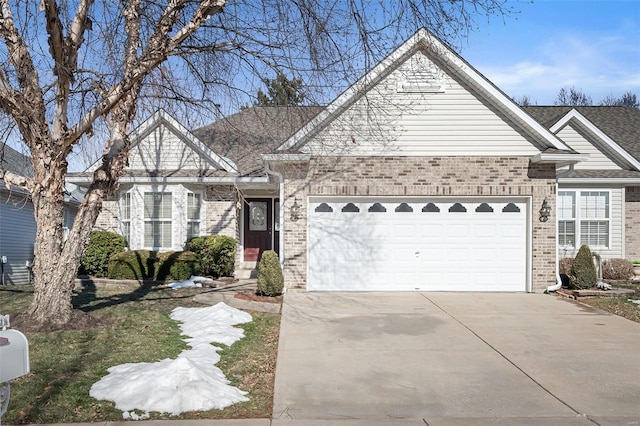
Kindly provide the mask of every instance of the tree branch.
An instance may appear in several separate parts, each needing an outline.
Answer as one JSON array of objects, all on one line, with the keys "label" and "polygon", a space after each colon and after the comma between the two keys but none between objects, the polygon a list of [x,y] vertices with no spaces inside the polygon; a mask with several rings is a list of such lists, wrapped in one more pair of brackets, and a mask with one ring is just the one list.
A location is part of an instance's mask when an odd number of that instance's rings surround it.
[{"label": "tree branch", "polygon": [[6,187],[10,190],[12,186],[27,190],[30,194],[34,187],[34,183],[31,179],[0,168],[0,180],[4,181]]}]

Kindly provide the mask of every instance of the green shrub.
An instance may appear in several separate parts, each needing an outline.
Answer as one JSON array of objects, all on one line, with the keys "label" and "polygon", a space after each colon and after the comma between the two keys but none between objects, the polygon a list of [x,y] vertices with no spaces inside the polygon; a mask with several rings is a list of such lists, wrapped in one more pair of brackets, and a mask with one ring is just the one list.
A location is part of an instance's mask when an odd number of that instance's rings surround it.
[{"label": "green shrub", "polygon": [[597,273],[595,265],[593,261],[592,253],[587,245],[582,245],[579,250],[575,258],[571,268],[570,279],[570,287],[576,289],[586,289],[594,287],[597,283]]},{"label": "green shrub", "polygon": [[105,231],[93,231],[90,235],[89,243],[82,259],[79,271],[80,274],[89,275],[96,277],[103,277],[107,276],[108,270],[108,264],[112,255],[123,252],[126,245],[124,238],[120,235],[116,233]]},{"label": "green shrub", "polygon": [[634,273],[633,269],[633,265],[630,261],[623,259],[608,259],[603,261],[602,269],[603,275],[603,279],[614,280],[626,280],[633,277]]},{"label": "green shrub", "polygon": [[196,254],[188,251],[159,253],[154,251],[144,250],[136,250],[121,253],[114,255],[109,263],[108,276],[111,279],[129,279],[141,281],[145,280],[164,281],[182,281],[187,279],[192,275],[197,275],[199,272],[199,260]]},{"label": "green shrub", "polygon": [[198,275],[200,271],[200,261],[198,257],[195,253],[188,251],[183,251],[179,252],[167,252],[159,254],[157,266],[155,269],[157,272],[154,278],[157,281],[183,281],[194,275]]},{"label": "green shrub", "polygon": [[236,240],[230,237],[222,235],[212,235],[192,238],[187,241],[185,245],[185,250],[194,252],[200,258],[200,273],[204,275],[215,277],[228,276],[232,276],[234,269],[236,249]]},{"label": "green shrub", "polygon": [[270,296],[276,296],[282,294],[284,286],[284,279],[278,257],[274,250],[264,251],[258,266],[257,287],[257,292],[259,295]]},{"label": "green shrub", "polygon": [[146,250],[133,250],[114,255],[109,262],[108,269],[108,278],[113,279],[132,279],[141,281],[153,279],[155,275],[155,270],[158,252]]}]

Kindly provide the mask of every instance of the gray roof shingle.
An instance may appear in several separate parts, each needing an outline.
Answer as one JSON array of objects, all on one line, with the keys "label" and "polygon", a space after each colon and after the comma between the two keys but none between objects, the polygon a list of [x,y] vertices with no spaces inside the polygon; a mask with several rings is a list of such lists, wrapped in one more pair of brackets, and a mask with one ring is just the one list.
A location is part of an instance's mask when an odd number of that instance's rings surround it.
[{"label": "gray roof shingle", "polygon": [[535,119],[548,128],[552,126],[572,109],[576,109],[577,111],[601,130],[608,136],[636,159],[640,162],[640,110],[628,107],[618,106],[584,106],[580,107],[562,106],[528,106],[522,108]]},{"label": "gray roof shingle", "polygon": [[25,177],[32,177],[34,173],[29,157],[12,148],[6,144],[3,144],[0,148],[0,167],[6,170]]},{"label": "gray roof shingle", "polygon": [[256,176],[264,173],[261,155],[272,152],[319,113],[325,107],[315,106],[279,106],[277,107],[251,107],[201,128],[194,130],[192,133],[206,144],[219,155],[229,158],[235,162],[242,176]]}]

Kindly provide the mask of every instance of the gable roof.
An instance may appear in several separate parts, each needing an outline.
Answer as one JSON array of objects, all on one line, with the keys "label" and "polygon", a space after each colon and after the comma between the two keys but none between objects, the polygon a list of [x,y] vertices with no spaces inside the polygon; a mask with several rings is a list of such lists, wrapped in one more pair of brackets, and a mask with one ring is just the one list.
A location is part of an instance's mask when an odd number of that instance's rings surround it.
[{"label": "gable roof", "polygon": [[558,125],[562,125],[572,119],[576,119],[591,128],[595,126],[595,133],[602,132],[601,138],[609,139],[633,157],[636,161],[640,163],[640,109],[621,106],[528,106],[522,108],[544,125],[551,129]]},{"label": "gable roof", "polygon": [[175,134],[181,137],[183,141],[200,154],[200,156],[206,159],[217,168],[224,171],[232,173],[236,173],[237,169],[233,162],[213,151],[191,132],[165,111],[161,109],[143,123],[131,133],[130,138],[134,141],[133,145],[137,144],[159,126],[164,125],[171,129]]},{"label": "gable roof", "polygon": [[440,66],[460,78],[479,93],[479,95],[511,119],[526,133],[532,136],[547,148],[553,148],[570,152],[569,148],[557,137],[544,126],[527,114],[510,98],[444,43],[426,29],[422,28],[332,102],[310,122],[303,127],[284,143],[278,147],[278,151],[295,150],[307,143],[311,138],[330,123],[333,119],[366,94],[369,88],[378,83],[398,66],[419,50],[423,51]]},{"label": "gable roof", "polygon": [[272,152],[310,120],[325,108],[318,106],[278,106],[272,107],[254,106],[193,131],[194,135],[202,141],[214,151],[234,161],[241,176],[256,176],[265,174],[261,154]]}]

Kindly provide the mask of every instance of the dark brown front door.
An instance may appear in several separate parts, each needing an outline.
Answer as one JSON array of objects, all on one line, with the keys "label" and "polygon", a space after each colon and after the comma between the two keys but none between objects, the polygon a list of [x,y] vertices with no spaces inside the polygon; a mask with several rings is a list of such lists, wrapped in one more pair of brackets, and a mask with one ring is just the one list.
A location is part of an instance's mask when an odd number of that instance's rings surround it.
[{"label": "dark brown front door", "polygon": [[[276,248],[279,236],[274,226],[274,219],[273,208],[274,204],[277,200],[265,198],[263,199],[245,199],[244,208],[244,261],[258,261],[265,250],[270,250],[274,249],[274,241]],[[276,222],[279,219],[275,218]]]}]

